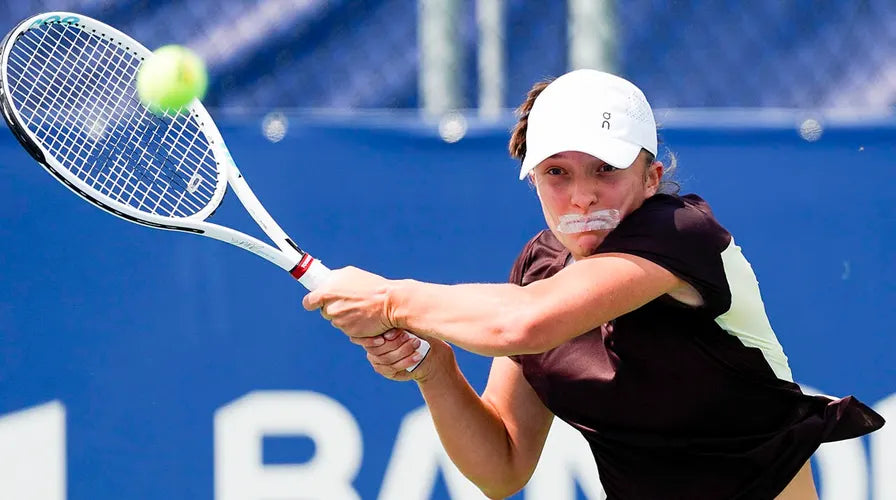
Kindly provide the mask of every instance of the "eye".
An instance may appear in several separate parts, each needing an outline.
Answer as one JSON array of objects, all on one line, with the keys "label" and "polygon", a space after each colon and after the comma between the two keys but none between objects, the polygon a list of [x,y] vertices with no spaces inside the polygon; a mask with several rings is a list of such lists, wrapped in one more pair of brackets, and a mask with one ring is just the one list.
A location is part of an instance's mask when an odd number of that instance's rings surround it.
[{"label": "eye", "polygon": [[551,166],[546,169],[545,172],[546,175],[555,176],[561,175],[565,172],[562,168],[555,166]]},{"label": "eye", "polygon": [[614,172],[619,170],[619,169],[609,164],[604,164],[597,168],[597,172],[602,173],[609,173]]}]

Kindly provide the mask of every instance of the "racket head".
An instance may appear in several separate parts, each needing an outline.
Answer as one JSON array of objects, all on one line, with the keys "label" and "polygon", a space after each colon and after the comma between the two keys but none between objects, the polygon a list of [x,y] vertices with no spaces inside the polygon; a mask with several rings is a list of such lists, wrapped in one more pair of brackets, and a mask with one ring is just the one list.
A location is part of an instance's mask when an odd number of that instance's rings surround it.
[{"label": "racket head", "polygon": [[233,161],[211,117],[197,99],[182,112],[156,116],[141,103],[136,94],[136,74],[142,63],[153,55],[150,50],[124,33],[86,16],[68,12],[48,12],[23,20],[8,34],[0,47],[0,110],[11,131],[30,154],[58,180],[86,200],[106,211],[135,223],[172,230],[203,232],[201,221],[213,214],[223,198]]}]

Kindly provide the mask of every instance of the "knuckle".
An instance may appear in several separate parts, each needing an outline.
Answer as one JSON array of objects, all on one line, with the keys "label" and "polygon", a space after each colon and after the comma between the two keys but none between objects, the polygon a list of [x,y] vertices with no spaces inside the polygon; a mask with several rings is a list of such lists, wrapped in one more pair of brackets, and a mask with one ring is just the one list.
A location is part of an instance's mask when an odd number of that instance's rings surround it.
[{"label": "knuckle", "polygon": [[409,356],[410,355],[414,353],[416,348],[414,344],[415,343],[415,339],[410,339],[402,346],[404,353]]},{"label": "knuckle", "polygon": [[414,340],[409,340],[403,345],[401,347],[402,358],[410,356],[415,352]]}]

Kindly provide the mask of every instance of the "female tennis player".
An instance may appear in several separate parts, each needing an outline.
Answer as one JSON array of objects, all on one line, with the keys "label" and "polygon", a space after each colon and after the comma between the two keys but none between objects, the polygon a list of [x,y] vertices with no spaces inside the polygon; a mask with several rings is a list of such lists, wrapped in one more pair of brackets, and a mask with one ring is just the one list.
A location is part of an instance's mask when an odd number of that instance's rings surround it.
[{"label": "female tennis player", "polygon": [[[700,197],[662,192],[664,167],[657,159],[657,132],[652,110],[640,89],[620,77],[592,70],[577,70],[531,89],[510,142],[511,155],[522,160],[521,177],[534,183],[548,227],[527,243],[513,266],[510,284],[439,285],[408,280],[389,280],[352,267],[336,271],[332,280],[304,298],[304,307],[317,310],[366,349],[374,370],[391,379],[417,381],[444,447],[459,469],[489,497],[505,497],[522,488],[533,473],[555,414],[579,430],[590,445],[604,489],[612,499],[817,499],[808,459],[821,443],[860,436],[883,426],[883,419],[856,399],[804,395],[792,379],[788,361],[768,321],[753,270],[732,238]],[[484,394],[478,396],[458,369],[449,344],[495,358]],[[396,329],[404,329],[432,340],[432,352],[413,373],[403,371],[417,361],[416,340]]]}]

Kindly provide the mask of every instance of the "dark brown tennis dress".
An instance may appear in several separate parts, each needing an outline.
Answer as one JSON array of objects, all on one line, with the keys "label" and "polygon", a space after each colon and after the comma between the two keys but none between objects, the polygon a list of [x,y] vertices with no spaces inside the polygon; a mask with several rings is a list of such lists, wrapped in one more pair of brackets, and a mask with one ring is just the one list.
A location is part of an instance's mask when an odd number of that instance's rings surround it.
[{"label": "dark brown tennis dress", "polygon": [[[821,443],[857,437],[882,427],[884,419],[852,396],[839,399],[805,395],[793,381],[786,357],[766,316],[755,275],[729,233],[716,220],[706,202],[694,195],[682,196],[656,195],[622,221],[598,248],[597,253],[619,252],[639,256],[658,264],[696,288],[706,304],[695,309],[665,295],[612,321],[613,329],[597,328],[544,353],[511,357],[522,367],[525,376],[548,409],[580,431],[593,451],[601,481],[610,499],[771,499],[781,492]],[[570,254],[549,231],[542,231],[526,245],[512,268],[511,281],[522,286],[553,275],[565,266]]]}]

